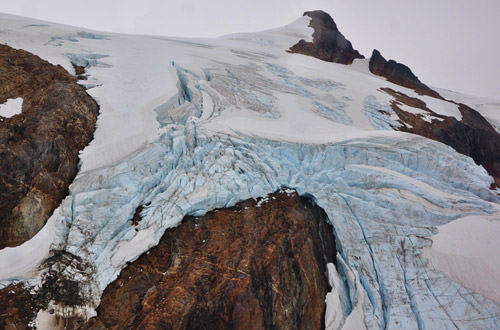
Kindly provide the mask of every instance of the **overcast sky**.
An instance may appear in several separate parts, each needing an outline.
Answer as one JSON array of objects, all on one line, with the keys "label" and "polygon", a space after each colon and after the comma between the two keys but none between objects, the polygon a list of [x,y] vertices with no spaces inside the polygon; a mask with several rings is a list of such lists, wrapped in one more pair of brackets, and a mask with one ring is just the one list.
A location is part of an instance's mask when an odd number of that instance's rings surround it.
[{"label": "overcast sky", "polygon": [[498,60],[500,48],[500,0],[427,0],[413,1],[391,0],[244,0],[213,0],[209,1],[191,0],[78,0],[0,0],[0,12],[10,13],[105,31],[176,36],[201,37],[212,37],[235,32],[251,32],[285,25],[297,18],[306,10],[322,9],[331,14],[341,31],[362,54],[369,57],[373,48],[379,49],[383,56],[407,64],[424,83],[470,94],[500,98],[500,65]]}]

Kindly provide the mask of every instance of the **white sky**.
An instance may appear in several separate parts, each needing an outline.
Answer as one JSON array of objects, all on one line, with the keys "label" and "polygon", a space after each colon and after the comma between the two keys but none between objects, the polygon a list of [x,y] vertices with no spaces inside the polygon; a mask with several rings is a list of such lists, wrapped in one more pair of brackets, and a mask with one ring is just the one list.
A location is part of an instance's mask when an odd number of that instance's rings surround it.
[{"label": "white sky", "polygon": [[379,49],[383,56],[407,64],[424,83],[470,94],[500,98],[500,64],[498,60],[500,47],[500,0],[427,0],[413,1],[391,0],[253,0],[214,0],[210,1],[190,0],[78,0],[0,0],[0,12],[10,13],[105,31],[130,33],[196,37],[212,37],[228,33],[257,31],[284,25],[296,19],[306,10],[321,9],[331,14],[341,31],[362,54],[369,57],[373,48]]}]

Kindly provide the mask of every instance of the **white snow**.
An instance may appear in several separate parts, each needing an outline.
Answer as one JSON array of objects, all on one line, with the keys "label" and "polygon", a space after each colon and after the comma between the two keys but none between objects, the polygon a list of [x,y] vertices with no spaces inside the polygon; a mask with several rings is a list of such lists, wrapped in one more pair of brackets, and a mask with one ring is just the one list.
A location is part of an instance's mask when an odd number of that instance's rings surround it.
[{"label": "white snow", "polygon": [[418,108],[407,106],[409,105],[404,104],[400,103],[402,104],[398,104],[398,108],[399,107],[404,111],[415,114],[419,115],[422,119],[430,123],[432,120],[433,119],[439,119],[441,118],[431,116],[431,114],[427,111]]},{"label": "white snow", "polygon": [[[346,319],[344,324],[341,330],[363,330],[367,329],[364,318],[363,306],[365,302],[365,295],[364,291],[360,289],[357,293],[357,303],[351,313]],[[358,288],[362,288],[358,278],[356,284]]]},{"label": "white snow", "polygon": [[[325,326],[325,330],[335,330],[339,329],[348,330],[362,330],[366,329],[363,308],[366,293],[363,288],[359,280],[359,276],[354,272],[350,270],[345,274],[346,280],[355,292],[354,302],[354,306],[347,316],[345,316],[346,312],[341,297],[345,297],[350,292],[344,292],[346,288],[343,288],[342,279],[338,273],[333,263],[328,263],[327,268],[329,284],[333,289],[326,295]],[[348,266],[340,255],[337,255],[337,262],[341,264],[340,269],[348,269]]]},{"label": "white snow", "polygon": [[457,105],[451,102],[445,101],[435,98],[428,96],[421,96],[420,94],[419,98],[426,103],[427,107],[434,111],[435,113],[447,116],[454,117],[459,121],[462,120],[462,115]]},{"label": "white snow", "polygon": [[495,128],[498,133],[500,133],[500,101],[497,100],[493,101],[482,101],[475,103],[471,107],[479,112],[482,116],[486,118],[491,125]]},{"label": "white snow", "polygon": [[500,212],[488,216],[474,215],[461,218],[439,227],[439,233],[432,237],[432,247],[423,249],[423,256],[429,259],[431,268],[441,271],[450,278],[496,302],[500,303],[500,217]]},{"label": "white snow", "polygon": [[19,279],[27,279],[32,277],[36,268],[43,260],[47,258],[50,250],[50,246],[58,230],[57,227],[62,225],[57,221],[60,210],[58,207],[54,212],[45,225],[34,237],[21,245],[16,247],[7,247],[0,250],[0,266],[0,281]]},{"label": "white snow", "polygon": [[312,34],[314,33],[314,29],[309,26],[311,18],[307,16],[303,16],[285,26],[260,32],[231,34],[220,38],[232,41],[234,42],[225,44],[232,45],[238,45],[237,41],[243,41],[244,44],[251,43],[253,48],[261,48],[259,46],[274,48],[283,50],[288,49],[302,39],[308,42],[313,42]]},{"label": "white snow", "polygon": [[64,329],[64,328],[63,324],[59,324],[57,319],[55,315],[53,314],[48,313],[50,312],[44,310],[40,310],[37,314],[37,316],[35,320],[36,329],[45,330],[60,330]]},{"label": "white snow", "polygon": [[381,172],[394,177],[394,179],[404,180],[405,181],[424,192],[425,196],[433,195],[437,197],[450,199],[451,200],[458,200],[462,197],[455,196],[442,190],[437,189],[426,183],[418,180],[411,177],[383,167],[377,167],[366,165],[350,165],[354,168],[358,168],[377,172]]},{"label": "white snow", "polygon": [[267,203],[269,201],[269,197],[267,196],[266,196],[262,198],[257,202],[256,207],[259,208],[263,205],[261,204]]},{"label": "white snow", "polygon": [[116,247],[116,251],[113,255],[111,259],[111,264],[115,267],[123,266],[127,261],[135,260],[139,255],[148,250],[156,244],[154,237],[155,237],[154,232],[157,229],[153,227],[149,227],[138,232],[130,241],[126,240],[121,241]]},{"label": "white snow", "polygon": [[228,134],[242,133],[248,135],[252,135],[269,138],[269,139],[295,142],[318,143],[326,143],[345,139],[354,136],[357,132],[359,136],[366,136],[366,133],[354,127],[333,122],[316,115],[311,111],[307,111],[310,107],[300,98],[293,95],[283,94],[278,96],[277,106],[280,110],[280,118],[272,118],[264,117],[252,111],[226,111],[216,119],[204,126],[211,130]]},{"label": "white snow", "polygon": [[468,95],[463,94],[440,88],[435,89],[445,98],[453,100],[457,102],[466,104],[467,105],[478,112],[489,121],[496,130],[496,131],[500,133],[500,99],[489,98],[479,97]]},{"label": "white snow", "polygon": [[87,320],[92,317],[96,316],[96,312],[90,307],[85,305],[83,306],[61,306],[54,303],[54,301],[50,301],[47,307],[47,309],[38,311],[34,324],[37,330],[63,330],[69,328],[65,321],[65,318],[77,317],[82,319]]},{"label": "white snow", "polygon": [[327,265],[328,279],[329,283],[332,288],[331,292],[327,293],[325,300],[326,304],[325,317],[325,330],[331,330],[340,329],[344,321],[343,309],[341,304],[340,295],[335,291],[340,289],[341,285],[341,279],[337,272],[334,263],[328,263]]},{"label": "white snow", "polygon": [[23,98],[19,97],[17,98],[9,98],[5,103],[1,104],[0,105],[0,117],[9,118],[15,115],[22,113],[22,110]]}]

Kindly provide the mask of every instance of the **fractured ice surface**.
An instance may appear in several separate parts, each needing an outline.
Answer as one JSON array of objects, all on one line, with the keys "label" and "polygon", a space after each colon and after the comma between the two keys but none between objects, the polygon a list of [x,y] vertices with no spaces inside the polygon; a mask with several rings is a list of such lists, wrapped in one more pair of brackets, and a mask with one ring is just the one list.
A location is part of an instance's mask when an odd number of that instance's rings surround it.
[{"label": "fractured ice surface", "polygon": [[387,130],[392,130],[403,125],[400,123],[390,118],[393,116],[396,114],[389,104],[383,105],[378,102],[375,97],[370,95],[364,99],[364,112],[374,127],[378,129]]},{"label": "fractured ice surface", "polygon": [[[328,145],[302,145],[261,139],[204,134],[203,129],[189,123],[173,127],[158,140],[120,164],[80,175],[71,187],[71,200],[62,207],[63,221],[67,225],[58,236],[53,246],[95,263],[96,271],[95,280],[101,290],[117,276],[121,267],[157,242],[165,229],[177,225],[186,214],[200,215],[214,208],[230,206],[243,199],[265,195],[285,186],[297,189],[299,193],[312,195],[325,210],[333,224],[340,254],[347,265],[356,274],[365,293],[363,309],[367,328],[392,327],[416,328],[420,325],[452,327],[454,323],[461,327],[489,328],[500,314],[499,306],[425,267],[426,263],[420,256],[419,248],[431,244],[426,238],[435,232],[435,227],[467,214],[488,214],[497,212],[495,205],[484,199],[497,200],[487,188],[491,180],[482,168],[443,145],[420,137],[395,133],[364,139],[350,140]],[[143,210],[138,234],[130,223],[133,214],[138,205],[149,205]],[[145,245],[122,245],[123,240],[133,240],[146,231],[148,240]],[[354,300],[358,288],[348,281],[343,290]],[[345,303],[346,318],[354,307]],[[348,276],[339,268],[339,276]],[[96,301],[101,292],[94,292]],[[468,318],[457,317],[466,313]]]},{"label": "fractured ice surface", "polygon": [[68,54],[68,57],[72,63],[78,66],[81,66],[85,68],[88,68],[92,66],[100,66],[104,67],[109,66],[99,60],[106,57],[108,57],[107,55],[97,54]]}]

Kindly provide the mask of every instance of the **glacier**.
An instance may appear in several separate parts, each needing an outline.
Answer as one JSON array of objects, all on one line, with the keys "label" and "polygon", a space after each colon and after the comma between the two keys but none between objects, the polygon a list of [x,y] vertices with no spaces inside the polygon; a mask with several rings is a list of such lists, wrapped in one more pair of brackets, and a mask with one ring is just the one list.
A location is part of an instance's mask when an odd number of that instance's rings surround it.
[{"label": "glacier", "polygon": [[[366,73],[367,62],[358,59],[351,68],[283,51],[300,38],[311,38],[305,17],[285,28],[250,34],[239,34],[208,40],[106,35],[53,25],[38,28],[50,42],[33,43],[30,32],[15,32],[31,20],[9,17],[11,27],[2,37],[10,43],[26,48],[71,70],[71,61],[87,67],[89,92],[102,106],[95,139],[83,152],[80,171],[71,186],[69,194],[47,223],[45,231],[17,249],[38,248],[44,252],[17,271],[0,272],[3,286],[22,279],[36,291],[42,286],[48,265],[42,263],[48,254],[62,251],[79,261],[65,266],[65,271],[78,281],[89,305],[74,309],[88,317],[92,316],[103,291],[118,275],[124,266],[157,244],[166,229],[177,226],[186,215],[202,215],[211,210],[235,205],[240,200],[261,197],[281,189],[295,189],[299,194],[309,196],[324,209],[333,228],[337,246],[337,269],[330,269],[329,276],[333,289],[328,299],[327,328],[354,328],[361,323],[368,329],[482,328],[487,329],[500,328],[500,302],[488,298],[430,267],[421,251],[430,247],[439,227],[465,217],[500,218],[500,198],[490,187],[492,179],[483,168],[446,145],[421,137],[391,130],[400,124],[391,117],[390,96],[378,90],[385,86],[414,95],[412,91]],[[130,220],[141,205],[143,220],[133,227]],[[0,263],[6,263],[6,256],[17,248],[0,250]],[[452,112],[442,100],[436,100],[439,108]],[[42,271],[26,272],[40,265]],[[78,264],[85,264],[87,270],[82,271]],[[143,58],[144,48],[151,49]]]},{"label": "glacier", "polygon": [[[500,314],[500,307],[495,303],[426,268],[426,260],[420,256],[420,248],[431,245],[428,237],[436,232],[436,227],[468,214],[486,215],[498,212],[498,198],[487,189],[490,180],[485,171],[466,157],[457,154],[448,147],[417,136],[394,137],[395,133],[325,145],[294,144],[249,137],[238,138],[208,134],[191,122],[184,126],[175,124],[158,140],[123,162],[108,168],[99,169],[78,177],[71,187],[71,195],[65,200],[60,212],[60,230],[52,246],[53,250],[64,250],[94,265],[96,271],[93,279],[95,306],[102,291],[116,277],[123,266],[157,243],[166,228],[176,226],[186,214],[201,215],[212,209],[231,206],[240,200],[262,196],[284,187],[296,189],[300,194],[309,194],[325,210],[334,228],[340,256],[360,280],[361,289],[351,284],[344,286],[345,295],[355,296],[358,289],[365,293],[363,309],[367,328],[406,328],[441,327],[492,328]],[[136,228],[131,225],[131,219],[138,205],[147,205],[142,213],[143,219]],[[457,316],[465,313],[471,318],[461,321]],[[146,240],[146,244],[137,246],[136,238]],[[353,307],[345,307],[346,317]],[[340,269],[340,276],[347,276]]]}]

